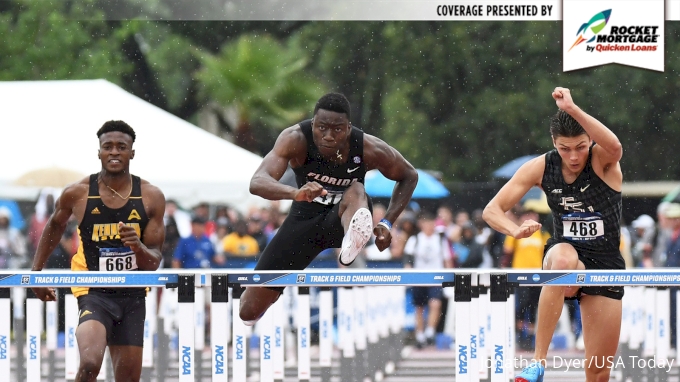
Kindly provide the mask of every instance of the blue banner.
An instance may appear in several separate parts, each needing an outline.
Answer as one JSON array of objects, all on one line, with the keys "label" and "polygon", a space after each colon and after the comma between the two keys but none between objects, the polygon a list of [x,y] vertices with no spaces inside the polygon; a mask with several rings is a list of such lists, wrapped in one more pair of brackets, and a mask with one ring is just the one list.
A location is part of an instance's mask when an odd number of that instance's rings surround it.
[{"label": "blue banner", "polygon": [[401,271],[397,272],[377,272],[373,273],[363,272],[314,271],[314,272],[280,273],[234,273],[228,275],[228,283],[233,284],[240,284],[244,286],[251,286],[256,285],[282,287],[287,286],[353,286],[386,285],[433,286],[441,286],[445,282],[453,282],[455,274],[451,272],[427,272],[409,273]]},{"label": "blue banner", "polygon": [[10,274],[0,275],[0,287],[71,287],[75,286],[92,287],[144,287],[165,286],[169,283],[178,283],[178,274],[150,273],[138,274],[138,272],[114,273],[86,272],[60,273],[38,272],[21,274]]},{"label": "blue banner", "polygon": [[601,271],[574,271],[559,273],[554,272],[548,273],[508,273],[508,282],[518,283],[521,285],[548,285],[571,286],[616,286],[627,285],[650,286],[667,286],[680,285],[680,272],[631,272]]}]

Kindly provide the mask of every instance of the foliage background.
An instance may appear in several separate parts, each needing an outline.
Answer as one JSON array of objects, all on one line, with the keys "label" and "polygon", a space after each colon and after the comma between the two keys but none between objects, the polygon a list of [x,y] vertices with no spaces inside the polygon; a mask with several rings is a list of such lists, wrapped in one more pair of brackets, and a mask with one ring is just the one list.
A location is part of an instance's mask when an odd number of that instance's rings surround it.
[{"label": "foliage background", "polygon": [[557,22],[356,22],[144,21],[144,14],[173,13],[163,1],[117,0],[127,19],[108,17],[111,10],[97,1],[15,0],[0,2],[0,80],[39,80],[104,78],[170,112],[207,129],[263,156],[272,146],[279,130],[310,116],[317,97],[330,90],[346,94],[353,105],[352,122],[396,147],[417,167],[440,171],[445,182],[481,182],[490,180],[492,171],[515,157],[550,150],[548,119],[557,110],[549,92],[556,86],[570,87],[577,104],[612,128],[624,144],[623,168],[625,181],[680,179],[680,161],[675,160],[678,138],[680,23],[666,23],[666,70],[662,73],[616,65],[562,73],[562,24]]}]

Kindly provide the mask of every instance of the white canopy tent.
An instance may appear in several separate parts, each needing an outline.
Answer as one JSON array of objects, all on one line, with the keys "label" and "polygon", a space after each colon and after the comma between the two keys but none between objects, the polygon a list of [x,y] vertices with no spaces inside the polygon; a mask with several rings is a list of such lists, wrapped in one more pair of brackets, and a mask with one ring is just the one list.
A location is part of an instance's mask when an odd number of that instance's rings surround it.
[{"label": "white canopy tent", "polygon": [[250,178],[261,162],[262,158],[203,130],[133,95],[106,80],[76,80],[72,81],[30,81],[0,82],[0,103],[3,111],[0,115],[0,198],[35,200],[39,192],[39,187],[17,186],[17,180],[31,170],[59,168],[85,175],[98,172],[101,167],[97,154],[98,144],[96,132],[105,121],[116,119],[125,121],[132,126],[138,136],[134,145],[136,154],[130,165],[131,171],[161,188],[167,198],[176,199],[185,209],[203,201],[211,203],[227,203],[243,212],[253,205],[266,205],[266,200],[251,195],[248,190]]}]

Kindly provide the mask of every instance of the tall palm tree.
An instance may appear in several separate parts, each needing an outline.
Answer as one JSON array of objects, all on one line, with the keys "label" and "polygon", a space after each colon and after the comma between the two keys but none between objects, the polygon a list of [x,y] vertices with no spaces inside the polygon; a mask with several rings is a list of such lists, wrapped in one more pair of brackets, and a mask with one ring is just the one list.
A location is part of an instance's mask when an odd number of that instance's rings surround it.
[{"label": "tall palm tree", "polygon": [[260,151],[273,142],[264,142],[263,134],[280,130],[300,120],[310,113],[313,103],[323,91],[321,82],[303,73],[308,61],[305,52],[294,45],[285,46],[267,35],[243,35],[236,40],[223,46],[218,55],[212,55],[202,51],[199,55],[203,65],[196,75],[201,87],[201,94],[225,107],[232,108],[236,111],[237,123],[232,127],[235,143],[252,151]]}]

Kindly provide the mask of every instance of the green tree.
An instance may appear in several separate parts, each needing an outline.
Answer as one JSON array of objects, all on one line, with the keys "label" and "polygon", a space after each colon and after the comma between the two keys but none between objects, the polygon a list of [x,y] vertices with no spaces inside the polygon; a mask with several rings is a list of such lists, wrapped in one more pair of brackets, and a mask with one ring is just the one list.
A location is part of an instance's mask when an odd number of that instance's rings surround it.
[{"label": "green tree", "polygon": [[199,54],[202,66],[196,75],[203,95],[223,106],[233,107],[236,112],[236,123],[233,129],[236,144],[252,151],[261,152],[272,143],[266,137],[310,115],[314,103],[323,92],[324,87],[321,82],[303,73],[308,61],[303,51],[282,45],[268,35],[244,35],[224,46],[218,56],[203,52]]},{"label": "green tree", "polygon": [[0,80],[52,80],[104,78],[120,85],[122,76],[131,69],[120,49],[121,42],[113,33],[113,28],[103,20],[102,14],[91,7],[94,1],[87,0],[78,2],[47,1],[34,1],[22,0],[11,3],[0,15],[0,47],[3,57],[0,61]]}]

